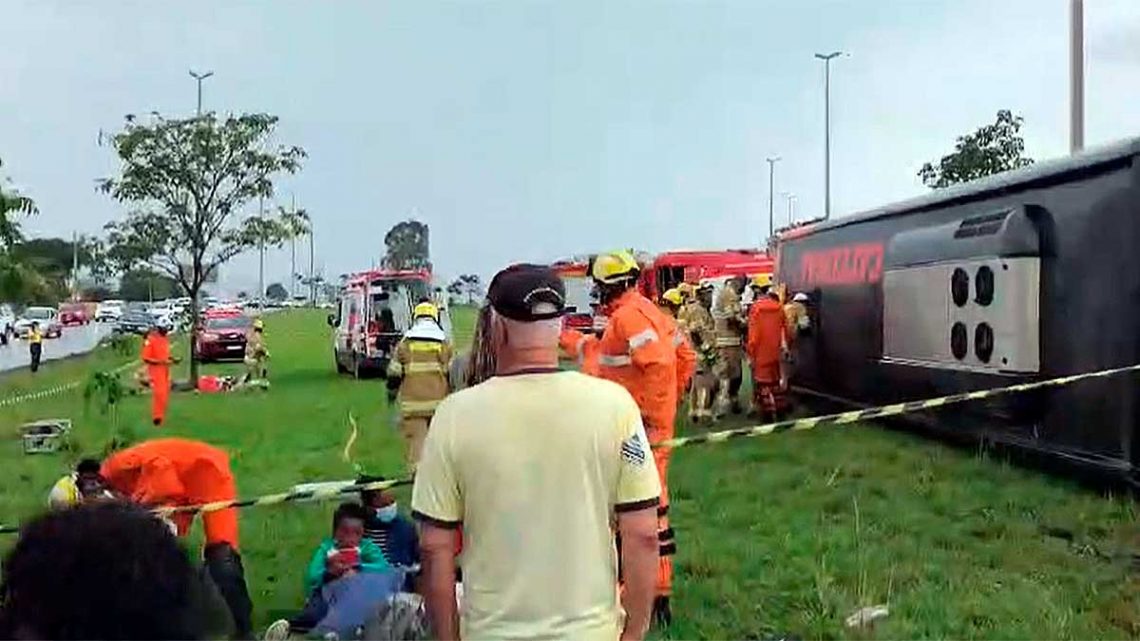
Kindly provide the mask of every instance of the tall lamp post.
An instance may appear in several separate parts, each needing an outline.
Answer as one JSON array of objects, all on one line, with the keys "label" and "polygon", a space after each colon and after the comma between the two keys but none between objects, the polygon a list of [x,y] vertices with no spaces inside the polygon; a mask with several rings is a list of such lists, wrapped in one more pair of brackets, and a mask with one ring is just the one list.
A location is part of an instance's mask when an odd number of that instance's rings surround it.
[{"label": "tall lamp post", "polygon": [[830,60],[843,54],[840,50],[825,54],[815,53],[816,58],[824,61],[825,73],[825,211],[824,216],[825,220],[830,218],[831,205],[830,192]]},{"label": "tall lamp post", "polygon": [[1083,0],[1071,0],[1070,34],[1070,153],[1076,153],[1082,150],[1084,142],[1084,61]]},{"label": "tall lamp post", "polygon": [[197,115],[201,117],[202,109],[202,84],[204,80],[214,75],[214,72],[210,71],[204,73],[200,73],[190,70],[188,74],[197,81]]},{"label": "tall lamp post", "polygon": [[774,168],[776,163],[782,159],[778,156],[765,158],[769,166],[769,229],[768,239],[770,244],[774,231]]},{"label": "tall lamp post", "polygon": [[789,226],[795,223],[793,205],[796,198],[796,194],[789,192],[782,192],[781,195],[787,200],[787,217]]}]

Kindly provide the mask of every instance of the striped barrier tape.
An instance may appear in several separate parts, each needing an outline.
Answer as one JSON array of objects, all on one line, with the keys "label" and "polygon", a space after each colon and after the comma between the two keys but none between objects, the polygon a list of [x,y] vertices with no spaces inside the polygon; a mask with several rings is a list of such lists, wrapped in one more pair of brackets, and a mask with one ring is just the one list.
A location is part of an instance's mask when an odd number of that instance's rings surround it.
[{"label": "striped barrier tape", "polygon": [[[870,419],[901,415],[907,413],[1011,394],[1069,385],[1084,380],[1109,377],[1124,373],[1140,371],[1140,364],[1062,377],[1047,380],[950,395],[923,400],[900,403],[802,419],[798,419],[671,439],[652,444],[653,449],[685,447],[698,444],[723,442],[736,438],[765,436],[780,432],[809,430],[821,425],[842,425]],[[179,512],[206,513],[228,509],[275,505],[287,503],[321,501],[354,495],[362,491],[376,491],[413,484],[413,477],[328,488],[272,494],[246,499],[227,500],[195,505],[156,508],[155,513],[164,516]],[[18,526],[0,525],[0,534],[18,532]]]},{"label": "striped barrier tape", "polygon": [[[69,382],[45,389],[18,395],[4,399],[0,399],[0,407],[4,407],[14,405],[31,400],[35,400],[52,396],[77,388],[84,383],[78,380]],[[111,372],[117,374],[133,365],[137,361],[131,361],[111,370]]]},{"label": "striped barrier tape", "polygon": [[1085,380],[1109,377],[1124,373],[1140,371],[1140,364],[1066,376],[1047,380],[950,395],[923,400],[906,402],[807,418],[782,421],[751,427],[747,427],[665,440],[651,445],[655,449],[680,447],[704,443],[722,442],[736,438],[763,436],[781,432],[809,430],[821,425],[842,425],[872,419],[893,416],[955,404],[1054,387],[1061,387]]}]

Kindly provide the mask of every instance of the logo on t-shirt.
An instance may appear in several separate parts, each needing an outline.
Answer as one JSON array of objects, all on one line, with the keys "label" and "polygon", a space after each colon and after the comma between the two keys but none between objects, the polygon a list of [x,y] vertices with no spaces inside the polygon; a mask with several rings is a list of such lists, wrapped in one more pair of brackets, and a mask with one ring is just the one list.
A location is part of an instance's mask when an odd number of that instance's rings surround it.
[{"label": "logo on t-shirt", "polygon": [[644,464],[646,460],[646,455],[644,443],[637,432],[621,443],[621,456],[628,464],[640,466]]}]

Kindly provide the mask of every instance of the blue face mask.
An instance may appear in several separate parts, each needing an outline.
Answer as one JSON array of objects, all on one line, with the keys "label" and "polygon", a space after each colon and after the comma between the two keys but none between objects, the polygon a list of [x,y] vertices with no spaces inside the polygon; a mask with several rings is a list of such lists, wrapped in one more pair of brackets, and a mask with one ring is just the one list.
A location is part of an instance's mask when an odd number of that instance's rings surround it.
[{"label": "blue face mask", "polygon": [[395,502],[387,506],[375,509],[375,513],[377,517],[381,522],[388,523],[394,520],[398,513],[397,505]]}]

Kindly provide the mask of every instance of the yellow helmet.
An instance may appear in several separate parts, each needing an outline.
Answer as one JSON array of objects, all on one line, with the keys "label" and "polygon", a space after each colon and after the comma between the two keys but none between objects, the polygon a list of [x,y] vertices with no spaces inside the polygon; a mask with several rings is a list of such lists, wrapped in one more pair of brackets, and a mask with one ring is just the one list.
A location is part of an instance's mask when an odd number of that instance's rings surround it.
[{"label": "yellow helmet", "polygon": [[594,259],[591,271],[592,280],[605,284],[615,284],[627,280],[636,279],[640,271],[638,264],[630,252],[625,250],[616,251],[600,254]]},{"label": "yellow helmet", "polygon": [[759,274],[754,276],[752,280],[752,285],[758,287],[770,287],[773,282],[773,278],[771,274]]},{"label": "yellow helmet", "polygon": [[695,288],[693,284],[685,282],[682,282],[675,288],[683,299],[692,297],[695,293]]},{"label": "yellow helmet", "polygon": [[674,305],[679,306],[683,303],[683,296],[679,288],[671,288],[665,292],[662,296],[664,300]]},{"label": "yellow helmet", "polygon": [[413,314],[414,318],[426,317],[438,321],[439,319],[439,312],[437,307],[431,303],[427,302],[422,302],[415,306]]},{"label": "yellow helmet", "polygon": [[262,319],[256,318],[253,322],[253,328],[259,330],[264,329],[264,323]]}]

